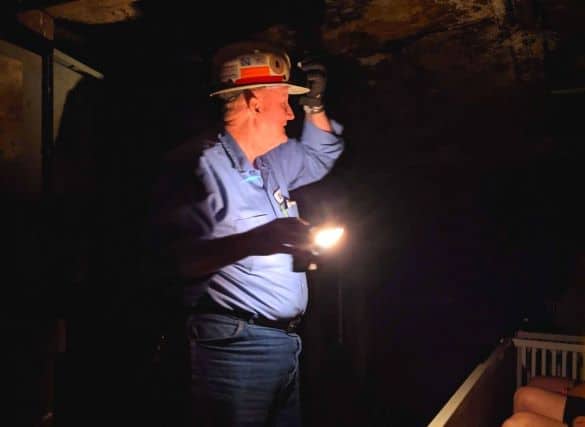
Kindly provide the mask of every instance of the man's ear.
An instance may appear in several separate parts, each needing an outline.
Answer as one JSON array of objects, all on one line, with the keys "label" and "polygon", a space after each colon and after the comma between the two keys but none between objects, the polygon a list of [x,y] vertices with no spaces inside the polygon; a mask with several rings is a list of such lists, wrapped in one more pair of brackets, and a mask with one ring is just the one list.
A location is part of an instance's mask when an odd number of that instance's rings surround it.
[{"label": "man's ear", "polygon": [[260,102],[258,98],[256,97],[251,97],[248,102],[248,107],[250,110],[250,111],[258,113],[261,109],[260,106]]}]

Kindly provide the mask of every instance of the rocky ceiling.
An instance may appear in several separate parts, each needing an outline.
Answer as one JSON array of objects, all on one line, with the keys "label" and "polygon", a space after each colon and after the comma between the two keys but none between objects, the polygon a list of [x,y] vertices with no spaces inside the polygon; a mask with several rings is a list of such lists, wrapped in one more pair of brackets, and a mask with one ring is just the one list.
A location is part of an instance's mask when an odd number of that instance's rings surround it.
[{"label": "rocky ceiling", "polygon": [[[46,4],[42,9],[55,20],[55,45],[108,75],[124,73],[126,81],[140,77],[151,90],[171,92],[181,90],[182,103],[191,104],[194,97],[188,86],[204,80],[197,77],[215,48],[233,39],[267,37],[287,47],[294,58],[309,52],[326,55],[335,67],[328,96],[332,107],[339,106],[339,114],[350,117],[356,131],[388,150],[386,141],[393,138],[393,157],[409,165],[408,155],[420,159],[425,152],[431,165],[444,158],[464,165],[470,156],[479,161],[509,159],[513,162],[524,158],[527,147],[536,152],[543,147],[533,143],[536,128],[549,113],[539,97],[544,93],[585,93],[585,2],[578,0],[301,0],[288,2],[260,1],[241,3],[214,1],[193,10],[180,1],[126,0],[29,1],[21,3]],[[379,156],[365,152],[360,157],[367,167],[381,161]],[[469,135],[478,140],[471,154],[467,139]],[[385,115],[384,120],[368,112],[375,111]],[[201,96],[202,106],[208,100]]]},{"label": "rocky ceiling", "polygon": [[139,17],[139,11],[135,6],[135,0],[79,0],[66,2],[45,8],[47,13],[57,19],[93,25],[96,24],[105,24],[125,21]]},{"label": "rocky ceiling", "polygon": [[171,40],[177,45],[202,49],[214,47],[232,34],[247,35],[267,34],[285,44],[308,47],[318,46],[329,53],[357,57],[362,65],[371,66],[390,60],[398,52],[416,56],[422,66],[445,71],[464,68],[480,71],[490,66],[505,71],[497,78],[530,80],[542,78],[544,57],[560,52],[565,67],[562,71],[567,82],[558,86],[580,85],[585,74],[584,26],[585,8],[581,0],[361,0],[319,1],[301,0],[285,5],[264,1],[235,5],[231,2],[213,2],[198,10],[186,10],[184,3],[123,0],[78,0],[54,2],[44,10],[56,20],[56,41],[77,46],[112,46],[112,41],[131,38],[136,49],[153,42],[153,38]]}]

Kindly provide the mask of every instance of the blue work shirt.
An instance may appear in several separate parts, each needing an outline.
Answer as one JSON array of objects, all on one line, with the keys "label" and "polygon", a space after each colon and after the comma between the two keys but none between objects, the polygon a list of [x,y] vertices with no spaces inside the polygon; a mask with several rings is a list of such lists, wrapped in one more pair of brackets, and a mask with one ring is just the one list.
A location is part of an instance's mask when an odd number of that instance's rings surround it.
[{"label": "blue work shirt", "polygon": [[[342,126],[331,120],[333,133],[325,132],[306,120],[300,140],[291,139],[259,157],[251,164],[237,143],[229,133],[220,133],[215,141],[210,141],[198,156],[189,149],[181,148],[169,156],[170,160],[160,179],[155,204],[158,242],[164,246],[180,239],[213,239],[247,231],[280,217],[299,216],[296,204],[290,199],[289,191],[319,180],[327,174],[343,151]],[[185,305],[194,306],[205,292],[217,303],[228,308],[247,311],[272,320],[288,319],[304,313],[308,302],[306,273],[293,272],[291,255],[279,253],[267,256],[250,256],[222,268],[207,277],[188,282],[184,287]],[[201,141],[195,141],[196,145],[201,146]]]}]

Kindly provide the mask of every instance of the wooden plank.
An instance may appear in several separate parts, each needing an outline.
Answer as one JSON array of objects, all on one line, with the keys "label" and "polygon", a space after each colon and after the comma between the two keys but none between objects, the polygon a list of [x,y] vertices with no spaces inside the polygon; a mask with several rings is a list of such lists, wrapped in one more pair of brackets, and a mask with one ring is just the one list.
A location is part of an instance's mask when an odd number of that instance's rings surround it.
[{"label": "wooden plank", "polygon": [[513,338],[514,344],[518,347],[539,348],[543,348],[549,350],[561,350],[575,352],[585,352],[584,346],[580,344],[560,342],[551,342],[535,340],[527,339]]},{"label": "wooden plank", "polygon": [[500,425],[504,418],[512,409],[513,393],[515,389],[512,374],[515,365],[513,347],[510,340],[503,342],[495,349],[487,360],[476,367],[443,407],[427,427],[468,427],[472,425],[476,427],[491,427],[495,425]]},{"label": "wooden plank", "polygon": [[515,336],[520,339],[535,340],[548,341],[555,342],[578,343],[585,344],[585,336],[565,335],[545,333],[539,333],[523,331],[518,331]]}]

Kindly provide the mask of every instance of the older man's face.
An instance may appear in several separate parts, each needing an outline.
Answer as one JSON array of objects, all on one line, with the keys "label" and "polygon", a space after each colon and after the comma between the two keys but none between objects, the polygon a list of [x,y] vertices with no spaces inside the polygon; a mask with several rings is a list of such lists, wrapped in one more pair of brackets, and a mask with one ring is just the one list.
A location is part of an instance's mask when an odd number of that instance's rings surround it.
[{"label": "older man's face", "polygon": [[288,87],[284,86],[270,87],[255,90],[255,94],[259,101],[259,110],[257,113],[257,122],[260,133],[266,144],[266,152],[280,144],[284,143],[288,139],[285,128],[288,122],[294,119],[294,114],[289,103]]}]

